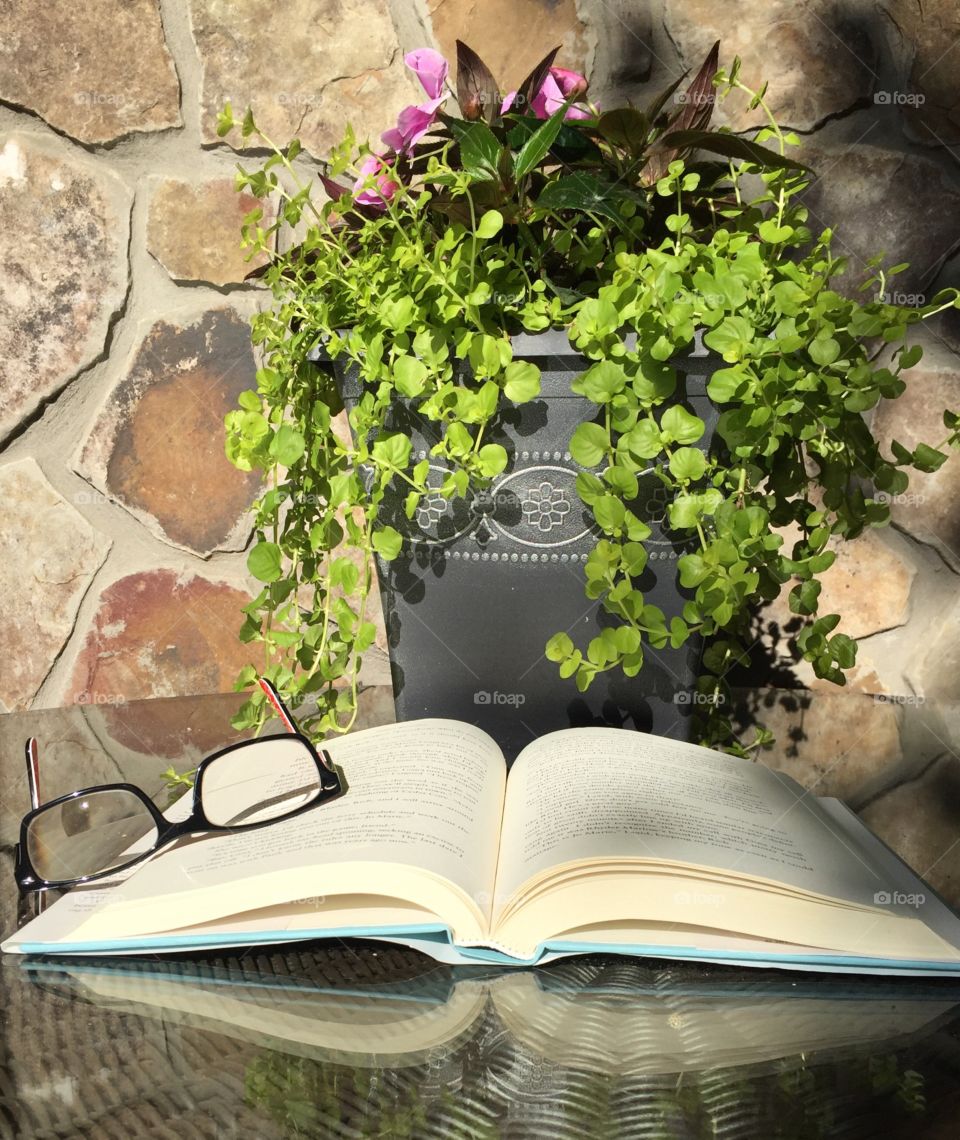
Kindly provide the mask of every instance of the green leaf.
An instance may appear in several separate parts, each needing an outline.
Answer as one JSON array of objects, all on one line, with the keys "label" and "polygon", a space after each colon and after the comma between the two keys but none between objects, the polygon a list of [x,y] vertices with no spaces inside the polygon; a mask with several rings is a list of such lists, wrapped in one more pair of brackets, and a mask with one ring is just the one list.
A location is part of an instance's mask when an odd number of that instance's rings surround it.
[{"label": "green leaf", "polygon": [[669,461],[670,472],[680,481],[700,479],[706,468],[706,461],[702,452],[695,448],[683,447],[674,451]]},{"label": "green leaf", "polygon": [[667,133],[658,142],[659,146],[677,149],[697,148],[730,158],[738,158],[765,167],[806,171],[811,169],[804,164],[779,154],[748,139],[727,133],[699,130],[680,130]]},{"label": "green leaf", "polygon": [[260,541],[250,550],[247,560],[247,567],[252,576],[261,582],[273,582],[281,577],[282,553],[280,547],[274,543]]},{"label": "green leaf", "polygon": [[502,445],[490,443],[481,447],[478,453],[479,466],[482,474],[489,478],[501,473],[505,469],[508,459],[507,452]]},{"label": "green leaf", "polygon": [[838,633],[830,639],[829,645],[840,669],[850,669],[855,665],[857,653],[857,643],[847,635]]},{"label": "green leaf", "polygon": [[425,386],[428,370],[421,360],[409,355],[402,355],[394,362],[393,371],[396,388],[403,395],[407,397],[414,397],[422,394]]},{"label": "green leaf", "polygon": [[779,244],[791,238],[795,232],[792,226],[778,226],[775,220],[769,219],[759,225],[758,229],[758,233],[762,240],[774,244]]},{"label": "green leaf", "polygon": [[623,218],[617,205],[617,199],[624,196],[623,191],[617,189],[616,184],[605,181],[588,172],[579,172],[565,175],[547,184],[536,201],[537,207],[551,210],[568,209],[591,213],[606,217],[618,223],[622,223]]},{"label": "green leaf", "polygon": [[534,132],[525,142],[516,156],[515,165],[515,174],[518,179],[523,177],[536,168],[545,157],[556,139],[564,120],[566,108],[561,107]]},{"label": "green leaf", "polygon": [[913,464],[921,471],[930,473],[938,470],[948,458],[947,454],[921,442],[914,451]]},{"label": "green leaf", "polygon": [[606,492],[603,482],[594,474],[588,471],[583,471],[576,476],[576,489],[579,497],[584,503],[589,505]]},{"label": "green leaf", "polygon": [[291,425],[283,424],[278,428],[271,441],[270,453],[282,467],[290,467],[302,457],[305,449],[305,441],[303,435]]},{"label": "green leaf", "polygon": [[621,500],[611,495],[604,495],[596,501],[593,507],[594,514],[598,524],[604,531],[610,533],[619,529],[624,521],[625,507]]},{"label": "green leaf", "polygon": [[831,364],[838,358],[840,351],[840,345],[834,338],[828,335],[819,335],[809,344],[809,353],[814,362],[822,367]]},{"label": "green leaf", "polygon": [[689,589],[697,586],[708,576],[709,568],[701,555],[689,554],[681,557],[678,561],[678,567],[681,584]]},{"label": "green leaf", "polygon": [[372,453],[374,460],[384,465],[400,468],[405,468],[408,462],[412,446],[410,438],[399,431],[386,434],[373,444]]},{"label": "green leaf", "polygon": [[648,555],[647,549],[639,542],[626,542],[622,550],[622,565],[626,573],[632,577],[638,576],[647,565]]},{"label": "green leaf", "polygon": [[704,344],[720,353],[726,362],[735,363],[742,359],[755,339],[755,331],[751,322],[745,317],[727,316],[721,323],[704,335]]},{"label": "green leaf", "polygon": [[748,380],[748,376],[740,368],[732,367],[717,370],[712,375],[707,386],[707,392],[711,399],[719,403],[727,402],[733,399],[742,385]]},{"label": "green leaf", "polygon": [[606,430],[600,425],[593,423],[585,423],[578,426],[571,440],[570,449],[573,459],[583,467],[595,467],[602,461],[607,454],[610,443]]},{"label": "green leaf", "polygon": [[487,240],[497,235],[502,229],[504,222],[503,216],[498,210],[488,210],[481,218],[476,230],[477,236],[483,240]]},{"label": "green leaf", "polygon": [[695,443],[702,437],[705,430],[705,425],[703,421],[686,410],[683,406],[678,404],[667,409],[661,420],[661,430],[668,439],[683,444]]},{"label": "green leaf", "polygon": [[809,615],[816,612],[819,597],[821,590],[821,582],[814,580],[808,580],[800,583],[791,590],[788,599],[790,612],[800,615]]},{"label": "green leaf", "polygon": [[395,559],[400,552],[402,544],[401,535],[392,527],[386,526],[372,533],[372,541],[375,551],[385,560],[389,561]]},{"label": "green leaf", "polygon": [[921,345],[916,344],[909,347],[904,347],[900,352],[898,362],[898,366],[903,369],[911,368],[919,362],[923,355],[923,349]]},{"label": "green leaf", "polygon": [[632,107],[622,107],[604,113],[598,118],[597,129],[602,137],[615,146],[623,147],[635,156],[641,154],[645,147],[650,128],[649,121],[644,113]]},{"label": "green leaf", "polygon": [[660,429],[656,423],[648,419],[643,419],[637,423],[633,429],[626,436],[626,446],[632,454],[642,459],[652,459],[659,455],[663,449],[663,443]]},{"label": "green leaf", "polygon": [[569,636],[565,633],[558,633],[549,639],[546,645],[545,654],[548,660],[555,662],[559,662],[573,653],[574,649],[574,645]]},{"label": "green leaf", "polygon": [[503,148],[489,126],[480,120],[469,122],[451,117],[442,116],[443,120],[449,127],[460,148],[461,161],[465,170],[479,180],[489,180],[498,177],[498,166]]},{"label": "green leaf", "polygon": [[522,360],[515,360],[506,366],[505,375],[504,394],[515,403],[520,404],[528,402],[541,394],[540,369],[530,361]]},{"label": "green leaf", "polygon": [[626,376],[622,366],[613,360],[605,359],[594,364],[577,378],[571,386],[574,391],[585,396],[594,403],[601,404],[609,403],[613,397],[623,391],[626,385]]}]

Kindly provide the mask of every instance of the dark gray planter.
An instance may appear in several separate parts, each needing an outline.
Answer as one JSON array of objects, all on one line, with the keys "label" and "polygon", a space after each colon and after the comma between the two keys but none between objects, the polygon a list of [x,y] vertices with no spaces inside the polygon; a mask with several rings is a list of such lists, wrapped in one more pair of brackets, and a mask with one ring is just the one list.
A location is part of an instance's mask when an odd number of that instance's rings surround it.
[{"label": "dark gray planter", "polygon": [[[398,720],[438,716],[470,721],[491,734],[511,760],[530,740],[551,730],[572,726],[610,724],[686,739],[694,709],[690,697],[702,647],[694,641],[680,650],[647,650],[641,674],[628,680],[617,669],[600,675],[583,695],[542,654],[550,636],[565,630],[581,649],[609,619],[584,593],[584,563],[596,540],[589,511],[581,504],[574,485],[579,466],[569,456],[569,441],[579,422],[596,417],[596,406],[569,391],[572,378],[591,363],[573,350],[563,330],[513,338],[515,358],[531,359],[542,369],[542,393],[539,399],[511,410],[498,431],[488,431],[486,441],[503,443],[511,457],[507,472],[486,492],[450,502],[438,495],[424,499],[412,523],[403,512],[403,490],[384,499],[380,517],[405,536],[400,558],[378,566],[389,643]],[[662,530],[664,502],[659,481],[651,474],[641,478],[641,495],[634,509],[653,529],[650,563],[637,583],[647,599],[670,616],[680,614],[685,599],[676,582],[676,562],[685,547]],[[709,448],[718,414],[704,391],[709,377],[721,362],[698,342],[691,355],[670,361],[678,370],[677,398],[708,424],[701,448]],[[437,437],[435,427],[398,403],[390,425],[411,435],[417,460],[427,456]],[[339,377],[346,405],[350,408],[360,396],[359,377],[354,369]],[[431,471],[431,484],[440,487],[445,472],[439,465]]]}]

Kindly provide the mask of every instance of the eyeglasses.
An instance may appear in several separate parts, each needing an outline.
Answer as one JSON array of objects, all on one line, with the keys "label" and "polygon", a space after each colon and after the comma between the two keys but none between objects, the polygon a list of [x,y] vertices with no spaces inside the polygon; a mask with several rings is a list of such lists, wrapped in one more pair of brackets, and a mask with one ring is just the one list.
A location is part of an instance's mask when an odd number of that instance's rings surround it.
[{"label": "eyeglasses", "polygon": [[27,741],[26,754],[32,809],[23,819],[13,874],[22,892],[68,887],[100,879],[143,861],[174,840],[189,834],[253,829],[296,816],[346,792],[345,780],[325,752],[317,750],[301,732],[274,687],[263,678],[259,684],[287,730],[284,734],[237,742],[205,758],[196,769],[190,814],[175,821],[165,817],[141,788],[121,782],[79,790],[39,805],[37,740]]}]

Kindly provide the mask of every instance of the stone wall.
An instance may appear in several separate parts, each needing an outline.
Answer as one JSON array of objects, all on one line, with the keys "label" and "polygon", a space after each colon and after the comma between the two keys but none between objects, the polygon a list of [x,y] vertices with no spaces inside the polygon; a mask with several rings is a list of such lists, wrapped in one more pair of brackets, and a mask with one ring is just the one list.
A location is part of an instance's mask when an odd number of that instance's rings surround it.
[{"label": "stone wall", "polygon": [[[349,119],[361,135],[378,136],[416,91],[401,62],[404,51],[432,43],[452,58],[456,37],[467,39],[506,80],[521,76],[545,50],[561,42],[561,62],[593,76],[593,97],[608,105],[626,94],[641,101],[699,62],[714,39],[722,36],[724,62],[739,52],[746,81],[770,80],[771,101],[782,121],[803,133],[805,150],[823,179],[809,195],[814,223],[834,223],[853,278],[861,278],[866,258],[879,251],[912,267],[895,281],[898,293],[925,294],[960,279],[955,252],[960,234],[960,178],[952,148],[960,139],[960,96],[954,83],[960,11],[952,2],[782,2],[575,0],[302,0],[271,6],[252,0],[44,0],[9,0],[0,9],[0,513],[4,557],[0,565],[0,707],[10,709],[225,690],[249,653],[236,639],[240,608],[253,588],[244,566],[256,480],[232,469],[223,456],[222,416],[255,375],[246,322],[263,294],[241,281],[248,267],[238,249],[240,219],[251,205],[231,187],[237,155],[215,135],[215,114],[228,98],[237,109],[250,105],[277,143],[298,135],[311,156],[323,155]],[[847,544],[829,575],[824,601],[843,606],[845,629],[862,642],[855,687],[910,700],[956,696],[960,557],[960,461],[920,478],[894,505],[895,528]],[[930,350],[901,402],[876,417],[883,439],[939,439],[937,408],[960,405],[960,324],[942,321],[924,336]],[[789,662],[789,616],[781,609],[771,613],[773,653]],[[733,113],[734,127],[751,125],[747,115]]]}]

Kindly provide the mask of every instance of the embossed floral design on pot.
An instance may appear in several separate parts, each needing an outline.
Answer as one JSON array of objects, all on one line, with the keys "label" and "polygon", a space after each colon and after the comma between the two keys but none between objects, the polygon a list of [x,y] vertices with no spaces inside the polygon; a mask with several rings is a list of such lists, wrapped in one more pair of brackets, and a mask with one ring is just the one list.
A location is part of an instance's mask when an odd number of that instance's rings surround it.
[{"label": "embossed floral design on pot", "polygon": [[522,511],[527,521],[542,532],[546,533],[563,524],[564,518],[572,508],[564,490],[545,480],[539,486],[529,490],[522,503]]},{"label": "embossed floral design on pot", "polygon": [[423,531],[428,531],[432,528],[436,528],[448,510],[448,500],[438,492],[432,492],[421,499],[416,512],[416,522]]}]

